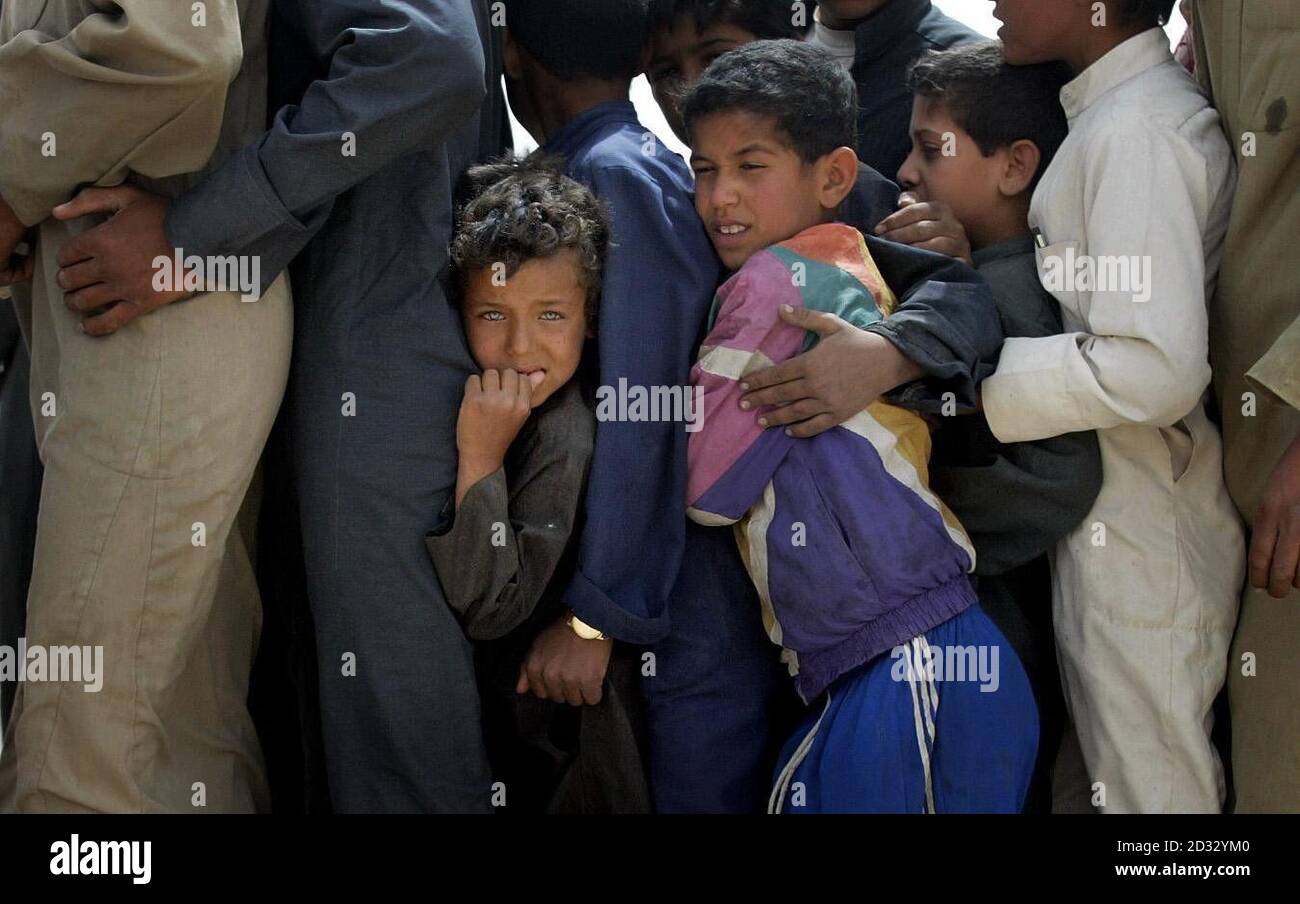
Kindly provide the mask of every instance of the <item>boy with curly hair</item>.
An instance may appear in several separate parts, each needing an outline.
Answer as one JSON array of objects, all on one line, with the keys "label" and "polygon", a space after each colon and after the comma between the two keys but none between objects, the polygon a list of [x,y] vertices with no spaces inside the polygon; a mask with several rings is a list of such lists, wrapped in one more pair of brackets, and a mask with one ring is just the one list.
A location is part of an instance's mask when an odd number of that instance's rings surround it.
[{"label": "boy with curly hair", "polygon": [[648,796],[634,728],[636,667],[616,650],[598,703],[581,707],[581,698],[559,703],[532,695],[525,660],[535,636],[564,610],[560,592],[572,574],[572,543],[594,444],[595,416],[579,375],[586,341],[593,336],[609,227],[603,206],[587,188],[558,172],[562,163],[535,156],[476,168],[468,173],[475,195],[461,210],[451,253],[462,320],[471,355],[482,371],[467,380],[457,423],[458,469],[455,493],[426,543],[447,599],[473,641],[482,699],[485,740],[494,776],[494,804],[514,811],[647,811]]}]

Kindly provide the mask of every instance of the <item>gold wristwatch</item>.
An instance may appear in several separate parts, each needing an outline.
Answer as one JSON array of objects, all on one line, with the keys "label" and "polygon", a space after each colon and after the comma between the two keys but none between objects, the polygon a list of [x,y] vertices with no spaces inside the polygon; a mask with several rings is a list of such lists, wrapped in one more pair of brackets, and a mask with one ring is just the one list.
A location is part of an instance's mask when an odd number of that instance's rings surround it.
[{"label": "gold wristwatch", "polygon": [[570,613],[566,623],[574,632],[579,638],[586,640],[611,640],[611,638],[602,631],[589,625],[581,620],[575,614]]}]

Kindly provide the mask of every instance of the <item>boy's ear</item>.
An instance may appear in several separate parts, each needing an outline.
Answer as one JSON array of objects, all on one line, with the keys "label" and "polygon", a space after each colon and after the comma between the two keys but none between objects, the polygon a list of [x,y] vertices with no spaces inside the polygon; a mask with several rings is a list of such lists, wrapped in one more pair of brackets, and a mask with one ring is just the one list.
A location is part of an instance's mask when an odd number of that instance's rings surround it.
[{"label": "boy's ear", "polygon": [[836,209],[852,190],[856,183],[859,166],[857,155],[852,148],[842,146],[830,152],[818,162],[819,172],[819,202],[822,207],[828,210]]},{"label": "boy's ear", "polygon": [[1009,198],[1015,197],[1027,191],[1032,184],[1039,169],[1042,155],[1036,144],[1028,139],[1020,139],[1005,149],[1006,162],[998,184],[998,189],[1003,196]]}]

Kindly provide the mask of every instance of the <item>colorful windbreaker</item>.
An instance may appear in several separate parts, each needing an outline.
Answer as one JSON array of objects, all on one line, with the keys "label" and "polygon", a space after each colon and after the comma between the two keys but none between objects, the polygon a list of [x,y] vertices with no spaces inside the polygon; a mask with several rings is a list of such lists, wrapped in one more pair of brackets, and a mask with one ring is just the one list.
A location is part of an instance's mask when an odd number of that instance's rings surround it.
[{"label": "colorful windbreaker", "polygon": [[879,319],[895,304],[858,231],[842,224],[823,224],[752,256],[716,293],[707,336],[691,379],[703,392],[703,424],[689,439],[688,515],[706,526],[736,524],[741,553],[762,601],[765,627],[773,641],[782,647],[800,695],[809,702],[843,674],[960,613],[976,600],[968,575],[974,566],[974,547],[956,519],[928,487],[929,429],[920,415],[877,401],[841,425],[812,438],[798,439],[757,424],[758,413],[739,408],[741,377],[812,348],[817,335],[783,323],[777,314],[782,304],[833,313],[859,328]]}]

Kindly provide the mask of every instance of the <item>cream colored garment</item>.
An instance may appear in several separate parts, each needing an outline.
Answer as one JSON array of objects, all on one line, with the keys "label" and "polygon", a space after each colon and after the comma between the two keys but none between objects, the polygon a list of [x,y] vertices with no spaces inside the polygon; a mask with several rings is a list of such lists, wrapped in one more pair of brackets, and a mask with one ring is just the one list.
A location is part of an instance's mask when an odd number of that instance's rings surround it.
[{"label": "cream colored garment", "polygon": [[[6,0],[0,26],[0,191],[26,222],[39,222],[34,281],[13,293],[32,358],[32,409],[45,472],[26,630],[28,647],[102,647],[102,689],[88,693],[80,682],[40,681],[21,684],[0,760],[0,810],[44,812],[249,811],[266,807],[268,798],[259,748],[246,707],[248,679],[260,629],[260,600],[236,519],[284,392],[292,337],[292,308],[285,278],[251,304],[230,293],[205,293],[139,318],[109,338],[93,339],[81,333],[55,282],[58,251],[72,236],[94,225],[90,217],[66,225],[43,217],[84,184],[131,181],[173,196],[230,152],[260,135],[265,119],[265,37],[268,0],[208,0],[202,25],[189,4],[138,0]],[[56,154],[41,153],[46,132],[54,136]]]},{"label": "cream colored garment", "polygon": [[[1284,451],[1300,436],[1300,258],[1295,250],[1300,231],[1300,0],[1215,0],[1195,6],[1198,72],[1220,114],[1238,162],[1239,178],[1217,290],[1211,309],[1211,358],[1224,426],[1225,475],[1232,498],[1248,523],[1254,518],[1267,480]],[[1236,812],[1300,812],[1300,591],[1293,590],[1281,601],[1248,587],[1228,668]]]},{"label": "cream colored garment", "polygon": [[[1118,46],[1061,91],[1071,131],[1032,199],[1030,221],[1048,245],[1039,252],[1040,275],[1061,304],[1065,333],[1056,337],[1007,339],[997,371],[983,386],[983,404],[992,430],[1002,442],[1028,441],[1078,430],[1098,429],[1105,483],[1091,513],[1056,547],[1053,608],[1065,693],[1092,783],[1102,782],[1106,812],[1218,812],[1224,793],[1222,767],[1209,739],[1212,703],[1222,684],[1244,565],[1243,530],[1222,481],[1220,436],[1203,409],[1202,397],[1209,383],[1207,307],[1222,249],[1234,179],[1232,157],[1214,114],[1187,73],[1172,59],[1164,32],[1155,28]],[[1051,281],[1074,255],[1102,263],[1125,258],[1138,278],[1117,287]]]}]

